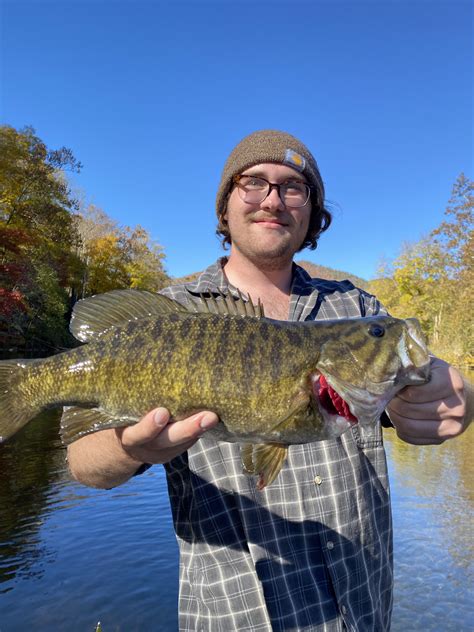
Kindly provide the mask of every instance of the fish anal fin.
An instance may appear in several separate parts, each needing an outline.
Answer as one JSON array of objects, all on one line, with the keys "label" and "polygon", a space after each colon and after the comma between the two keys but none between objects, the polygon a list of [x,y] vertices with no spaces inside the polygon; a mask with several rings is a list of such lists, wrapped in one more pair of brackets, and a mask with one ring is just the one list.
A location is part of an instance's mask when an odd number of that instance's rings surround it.
[{"label": "fish anal fin", "polygon": [[102,410],[94,408],[89,409],[72,406],[65,408],[61,419],[60,432],[63,443],[67,445],[87,435],[104,429],[124,427],[132,425],[135,421],[130,419],[114,417]]},{"label": "fish anal fin", "polygon": [[275,443],[270,444],[247,444],[241,446],[241,456],[244,473],[259,476],[256,485],[258,490],[262,490],[273,482],[279,473],[286,459],[288,449],[286,445]]}]

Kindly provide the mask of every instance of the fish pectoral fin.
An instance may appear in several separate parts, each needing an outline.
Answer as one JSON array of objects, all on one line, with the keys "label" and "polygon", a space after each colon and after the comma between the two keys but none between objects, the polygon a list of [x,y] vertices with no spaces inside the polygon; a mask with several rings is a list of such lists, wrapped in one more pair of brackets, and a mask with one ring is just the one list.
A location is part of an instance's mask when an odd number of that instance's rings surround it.
[{"label": "fish pectoral fin", "polygon": [[245,474],[258,475],[257,489],[261,490],[265,487],[273,482],[279,473],[287,456],[288,448],[284,444],[247,444],[241,445],[241,458]]},{"label": "fish pectoral fin", "polygon": [[301,422],[310,417],[313,412],[310,393],[302,389],[293,400],[292,405],[284,416],[276,421],[273,430],[283,430],[296,423]]},{"label": "fish pectoral fin", "polygon": [[118,418],[111,415],[100,409],[94,408],[89,409],[72,406],[70,407],[65,407],[61,420],[60,427],[60,433],[63,443],[67,445],[89,434],[106,429],[130,426],[133,422],[129,419]]}]

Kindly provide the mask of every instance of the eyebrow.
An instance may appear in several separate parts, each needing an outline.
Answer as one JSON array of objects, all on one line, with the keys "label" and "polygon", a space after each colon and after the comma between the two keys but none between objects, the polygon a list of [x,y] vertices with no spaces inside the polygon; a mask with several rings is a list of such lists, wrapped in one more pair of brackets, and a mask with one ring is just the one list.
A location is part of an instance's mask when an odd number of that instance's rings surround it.
[{"label": "eyebrow", "polygon": [[[293,181],[302,183],[307,184],[307,180],[295,174],[296,175],[289,175],[282,180],[282,182]],[[247,169],[242,175],[260,177],[268,180],[268,177],[265,172],[260,170],[254,171],[250,173],[247,173]],[[252,169],[251,167],[248,169]]]}]

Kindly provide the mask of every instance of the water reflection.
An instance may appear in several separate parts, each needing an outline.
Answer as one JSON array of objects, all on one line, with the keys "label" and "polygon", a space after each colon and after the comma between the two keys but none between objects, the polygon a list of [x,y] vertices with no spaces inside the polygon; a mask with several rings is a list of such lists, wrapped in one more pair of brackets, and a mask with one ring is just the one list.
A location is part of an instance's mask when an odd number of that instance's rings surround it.
[{"label": "water reflection", "polygon": [[2,588],[2,583],[10,582],[20,570],[25,577],[42,574],[39,567],[34,571],[28,570],[39,560],[54,559],[54,552],[45,550],[39,532],[47,514],[54,510],[52,499],[55,487],[65,474],[64,453],[58,438],[59,416],[57,412],[49,412],[29,424],[7,443],[0,445],[0,592],[11,589],[11,585]]},{"label": "water reflection", "polygon": [[471,456],[474,431],[470,429],[460,437],[439,446],[411,446],[398,439],[394,431],[386,432],[386,445],[390,466],[394,528],[395,594],[392,632],[401,632],[406,630],[449,631],[471,631],[474,613],[470,589],[474,575],[472,525],[474,469]]},{"label": "water reflection", "polygon": [[[411,497],[415,492],[416,506],[427,506],[435,513],[438,528],[442,530],[446,545],[452,555],[462,565],[467,564],[472,557],[474,546],[470,532],[469,516],[473,516],[474,502],[474,468],[472,456],[472,428],[454,442],[445,443],[439,446],[411,446],[398,439],[393,432],[390,442],[390,458],[392,470],[392,479],[396,480],[400,489],[409,488]],[[462,549],[459,544],[463,543]]]},{"label": "water reflection", "polygon": [[[104,632],[124,630],[128,632],[152,629],[174,630],[177,626],[178,553],[172,525],[164,473],[159,467],[121,487],[110,491],[90,489],[79,485],[70,479],[65,462],[65,451],[59,440],[59,414],[48,413],[33,421],[8,442],[0,446],[0,632],[15,632],[21,628],[41,632],[66,628],[71,632],[95,629],[97,621],[102,621]],[[156,627],[157,616],[161,626]]]},{"label": "water reflection", "polygon": [[[72,632],[93,629],[98,620],[102,621],[104,632],[119,630],[176,630],[178,560],[163,471],[157,467],[117,489],[109,491],[91,490],[71,481],[65,468],[65,454],[58,437],[59,417],[57,413],[47,413],[28,425],[10,441],[0,446],[0,626],[2,632],[30,629],[40,632],[66,627]],[[429,632],[470,630],[473,614],[469,591],[472,580],[472,533],[469,522],[474,503],[472,449],[473,430],[441,446],[414,447],[399,440],[390,429],[385,435],[391,477],[395,549],[395,602],[392,632],[423,630]]]}]

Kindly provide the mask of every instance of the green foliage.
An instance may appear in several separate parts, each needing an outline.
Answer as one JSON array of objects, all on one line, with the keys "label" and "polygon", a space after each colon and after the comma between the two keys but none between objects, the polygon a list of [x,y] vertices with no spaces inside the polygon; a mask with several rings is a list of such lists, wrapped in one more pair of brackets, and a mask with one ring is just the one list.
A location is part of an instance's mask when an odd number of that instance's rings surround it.
[{"label": "green foliage", "polygon": [[64,174],[65,170],[76,172],[81,168],[69,149],[49,150],[30,127],[20,131],[7,126],[0,126],[0,277],[2,291],[0,297],[0,340],[5,348],[19,346],[28,353],[59,348],[72,341],[67,332],[65,315],[69,309],[69,298],[79,277],[80,264],[74,251],[74,245],[78,243],[79,236],[74,225],[72,213],[77,206]]},{"label": "green foliage", "polygon": [[474,365],[474,337],[472,313],[472,299],[474,292],[474,183],[461,174],[456,181],[445,214],[447,218],[426,238],[414,244],[404,246],[400,255],[393,263],[391,269],[382,271],[382,277],[370,283],[370,291],[376,294],[394,316],[403,317],[415,316],[419,319],[434,353],[458,365]]},{"label": "green foliage", "polygon": [[30,126],[19,131],[9,126],[0,126],[0,351],[4,354],[17,351],[29,355],[48,352],[75,344],[66,327],[72,306],[78,298],[119,288],[159,289],[170,281],[163,267],[164,255],[160,246],[152,241],[142,227],[121,228],[101,210],[93,207],[83,210],[71,191],[66,172],[76,173],[82,168],[69,149],[63,147],[57,150],[48,149]]}]

